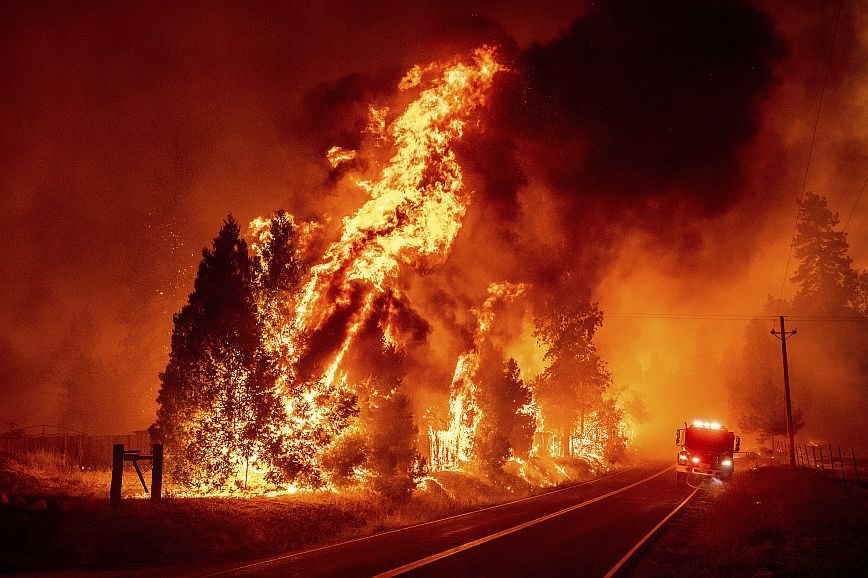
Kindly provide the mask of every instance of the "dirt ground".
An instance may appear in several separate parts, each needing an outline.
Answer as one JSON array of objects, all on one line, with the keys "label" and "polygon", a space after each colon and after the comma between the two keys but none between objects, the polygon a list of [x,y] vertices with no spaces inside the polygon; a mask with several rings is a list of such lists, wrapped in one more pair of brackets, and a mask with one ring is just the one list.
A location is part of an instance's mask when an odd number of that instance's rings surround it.
[{"label": "dirt ground", "polygon": [[818,577],[841,576],[864,576],[868,565],[868,490],[805,470],[792,470],[781,466],[760,468],[735,476],[728,485],[713,484],[699,494],[653,541],[626,573],[633,578],[693,575],[712,576],[799,576]]}]

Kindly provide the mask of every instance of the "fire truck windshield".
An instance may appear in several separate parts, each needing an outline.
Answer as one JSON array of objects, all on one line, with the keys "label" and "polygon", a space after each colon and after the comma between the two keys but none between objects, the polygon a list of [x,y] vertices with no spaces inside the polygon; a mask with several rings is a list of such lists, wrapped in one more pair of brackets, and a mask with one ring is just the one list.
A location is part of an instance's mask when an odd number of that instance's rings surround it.
[{"label": "fire truck windshield", "polygon": [[685,446],[689,449],[694,450],[702,450],[714,452],[723,452],[732,450],[733,438],[733,434],[728,431],[695,427],[691,427],[686,430]]}]

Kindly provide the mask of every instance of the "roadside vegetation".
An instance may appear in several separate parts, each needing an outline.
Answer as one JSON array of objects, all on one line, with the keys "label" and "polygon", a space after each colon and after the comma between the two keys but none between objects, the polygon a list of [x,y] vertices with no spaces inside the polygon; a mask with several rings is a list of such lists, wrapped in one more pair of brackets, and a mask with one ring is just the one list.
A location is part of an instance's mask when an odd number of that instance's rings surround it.
[{"label": "roadside vegetation", "polygon": [[[291,215],[282,210],[251,224],[248,243],[239,224],[229,215],[209,248],[205,248],[189,300],[175,316],[169,362],[160,377],[157,420],[150,430],[154,440],[165,445],[166,477],[197,496],[218,495],[260,487],[308,489],[371,489],[390,500],[405,500],[428,471],[477,469],[496,478],[511,459],[526,461],[536,444],[538,455],[583,456],[618,464],[628,449],[627,422],[643,412],[621,406],[642,406],[624,387],[618,388],[592,340],[603,322],[603,312],[585,296],[569,303],[553,298],[534,307],[532,335],[544,352],[545,370],[527,381],[520,366],[491,335],[498,315],[508,316],[512,301],[530,298],[525,284],[492,283],[482,306],[470,310],[477,321],[462,330],[465,351],[460,353],[449,394],[420,411],[417,397],[437,368],[420,369],[431,326],[393,292],[372,300],[373,316],[351,329],[298,328],[308,314],[308,294],[302,281],[317,271],[310,267],[320,256],[301,249],[320,246],[304,236],[311,224],[297,224]],[[439,434],[438,450],[426,457],[420,452]],[[544,440],[535,444],[535,432],[547,423]],[[318,314],[328,318],[337,314],[326,308]]]},{"label": "roadside vegetation", "polygon": [[868,499],[852,484],[846,484],[805,471],[793,471],[784,467],[767,467],[737,475],[728,485],[712,487],[711,491],[701,492],[655,540],[628,573],[630,577],[682,576],[697,574],[705,576],[801,576],[818,577],[863,575],[868,565],[868,551],[864,548],[868,540]]}]

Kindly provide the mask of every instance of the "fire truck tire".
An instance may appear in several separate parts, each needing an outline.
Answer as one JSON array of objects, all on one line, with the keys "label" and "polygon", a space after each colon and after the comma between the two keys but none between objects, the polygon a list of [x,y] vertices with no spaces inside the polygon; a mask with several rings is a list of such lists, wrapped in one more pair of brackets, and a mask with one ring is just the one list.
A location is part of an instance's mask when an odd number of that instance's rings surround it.
[{"label": "fire truck tire", "polygon": [[683,472],[676,472],[676,486],[681,487],[687,485],[687,474]]}]

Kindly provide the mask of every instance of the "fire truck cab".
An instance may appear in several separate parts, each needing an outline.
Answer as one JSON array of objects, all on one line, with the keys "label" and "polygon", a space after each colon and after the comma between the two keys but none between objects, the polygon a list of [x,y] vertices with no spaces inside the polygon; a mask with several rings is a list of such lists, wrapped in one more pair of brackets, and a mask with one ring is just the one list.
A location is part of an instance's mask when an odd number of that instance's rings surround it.
[{"label": "fire truck cab", "polygon": [[677,458],[676,469],[676,485],[685,485],[689,476],[716,477],[725,481],[731,477],[734,467],[733,454],[740,450],[740,438],[736,436],[718,423],[699,421],[694,421],[692,425],[685,423],[685,427],[676,430],[676,443],[680,448]]}]

